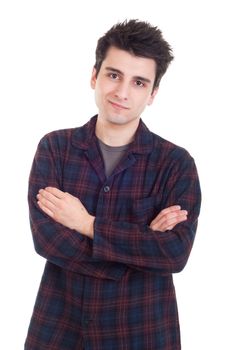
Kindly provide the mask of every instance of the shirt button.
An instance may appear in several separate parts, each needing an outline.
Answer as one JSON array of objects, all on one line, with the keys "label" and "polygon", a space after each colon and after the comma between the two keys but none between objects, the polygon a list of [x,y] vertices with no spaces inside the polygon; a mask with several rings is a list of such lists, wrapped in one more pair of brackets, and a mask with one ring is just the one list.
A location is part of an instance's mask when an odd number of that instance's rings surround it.
[{"label": "shirt button", "polygon": [[105,186],[104,189],[105,194],[106,193],[110,191],[110,187],[109,186]]}]

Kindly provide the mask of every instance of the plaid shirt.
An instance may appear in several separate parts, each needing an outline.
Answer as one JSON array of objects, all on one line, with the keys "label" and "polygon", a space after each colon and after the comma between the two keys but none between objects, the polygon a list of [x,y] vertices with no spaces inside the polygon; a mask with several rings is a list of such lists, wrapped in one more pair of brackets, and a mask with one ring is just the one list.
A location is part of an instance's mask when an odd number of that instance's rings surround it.
[{"label": "plaid shirt", "polygon": [[[200,207],[200,188],[194,161],[187,151],[165,140],[149,131],[141,120],[133,142],[129,147],[125,156],[108,179],[105,176],[103,163],[95,133],[96,115],[83,127],[56,131],[46,135],[40,142],[34,160],[30,176],[29,193],[30,221],[36,252],[48,260],[46,264],[25,343],[26,350],[180,350],[180,340],[178,316],[172,273],[180,272],[187,262],[194,240]],[[94,240],[90,239],[53,221],[38,208],[36,197],[39,189],[48,186],[53,186],[70,193],[80,199],[90,214],[96,216],[94,227]],[[150,222],[161,210],[172,205],[179,205],[188,211],[188,220],[177,225],[173,230],[164,232],[152,231],[149,227]]]}]

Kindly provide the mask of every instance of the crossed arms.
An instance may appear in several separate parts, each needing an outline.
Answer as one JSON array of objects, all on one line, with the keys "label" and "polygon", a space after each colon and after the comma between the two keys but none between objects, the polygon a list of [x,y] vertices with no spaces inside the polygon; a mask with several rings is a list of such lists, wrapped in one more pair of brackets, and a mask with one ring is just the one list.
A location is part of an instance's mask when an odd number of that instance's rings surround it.
[{"label": "crossed arms", "polygon": [[[77,231],[83,235],[93,239],[94,237],[94,226],[95,216],[90,215],[79,199],[68,193],[53,187],[47,187],[44,189],[40,189],[37,195],[38,204],[41,210],[54,220],[66,227]],[[180,206],[174,205],[162,210],[152,221],[149,226],[152,230],[163,232],[167,230],[171,230],[178,224],[187,220],[187,210],[182,210]]]},{"label": "crossed arms", "polygon": [[[164,195],[164,209],[150,217],[151,222],[146,223],[143,219],[144,211],[139,221],[139,212],[136,208],[147,209],[139,204],[133,210],[134,220],[116,218],[116,220],[107,220],[107,216],[94,214],[94,203],[89,199],[83,206],[83,195],[79,199],[70,194],[76,185],[75,179],[79,177],[87,181],[93,181],[86,188],[96,189],[98,177],[86,179],[85,164],[81,163],[70,168],[68,173],[63,173],[63,164],[62,160],[66,154],[77,151],[59,142],[64,142],[60,135],[58,139],[54,133],[41,140],[33,162],[30,176],[28,197],[30,212],[30,223],[36,252],[52,263],[70,271],[99,278],[119,279],[128,267],[138,270],[172,273],[181,271],[187,262],[195,236],[200,205],[200,190],[197,173],[193,159],[184,153],[176,163],[169,176]],[[63,187],[63,175],[69,185],[70,193],[64,192],[57,189]],[[97,200],[97,190],[95,192],[93,201]],[[76,153],[71,156],[76,160]],[[150,211],[153,209],[147,203]],[[84,156],[80,161],[85,162]],[[86,203],[90,203],[87,209]]]}]

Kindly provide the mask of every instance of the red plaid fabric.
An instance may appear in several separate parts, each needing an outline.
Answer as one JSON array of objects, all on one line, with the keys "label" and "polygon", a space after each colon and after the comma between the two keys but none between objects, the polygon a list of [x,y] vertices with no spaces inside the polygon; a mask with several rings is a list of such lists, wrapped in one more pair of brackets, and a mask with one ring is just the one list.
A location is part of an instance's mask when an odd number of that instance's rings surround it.
[{"label": "red plaid fabric", "polygon": [[[150,132],[141,120],[137,130],[134,141],[129,147],[125,156],[108,179],[105,177],[104,166],[95,133],[96,115],[83,127],[56,131],[44,136],[40,142],[33,162],[29,184],[29,194],[30,220],[35,250],[47,260],[25,343],[25,350],[180,350],[180,339],[178,315],[172,274],[181,271],[187,262],[195,236],[201,198],[198,176],[194,161],[187,151]],[[80,199],[90,214],[96,216],[93,241],[86,237],[55,222],[43,213],[37,205],[36,195],[39,189],[48,186],[53,186],[70,193]],[[149,227],[150,222],[162,209],[177,204],[188,211],[188,220],[177,225],[173,230],[164,232],[152,231]]]}]

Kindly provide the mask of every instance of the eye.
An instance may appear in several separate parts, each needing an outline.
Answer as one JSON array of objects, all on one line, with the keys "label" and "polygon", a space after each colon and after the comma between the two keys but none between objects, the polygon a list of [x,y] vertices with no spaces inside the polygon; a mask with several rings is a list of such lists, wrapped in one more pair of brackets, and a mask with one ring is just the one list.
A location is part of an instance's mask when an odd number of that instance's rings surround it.
[{"label": "eye", "polygon": [[117,73],[109,73],[109,77],[113,80],[119,79],[119,77]]},{"label": "eye", "polygon": [[140,87],[144,87],[146,85],[140,80],[136,80],[135,83],[136,86]]}]

